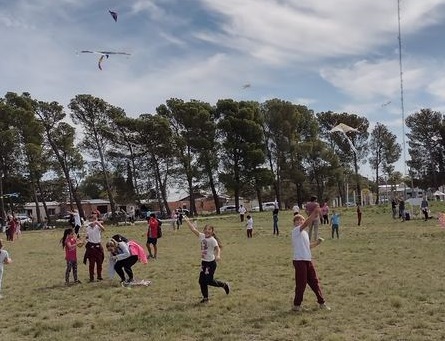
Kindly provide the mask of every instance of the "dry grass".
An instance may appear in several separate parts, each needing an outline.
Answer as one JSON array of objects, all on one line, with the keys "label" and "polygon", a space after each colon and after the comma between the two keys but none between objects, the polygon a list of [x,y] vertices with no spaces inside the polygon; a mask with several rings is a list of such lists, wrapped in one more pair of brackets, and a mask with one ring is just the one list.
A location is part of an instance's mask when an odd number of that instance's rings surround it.
[{"label": "dry grass", "polygon": [[[445,340],[444,245],[445,233],[433,219],[427,222],[417,220],[402,223],[391,219],[388,208],[364,208],[363,227],[355,226],[354,209],[342,209],[342,223],[340,229],[340,240],[330,240],[330,227],[321,227],[321,234],[327,241],[313,251],[314,260],[328,304],[333,308],[330,312],[318,310],[313,293],[308,288],[304,300],[305,312],[295,313],[290,311],[293,294],[293,268],[291,262],[290,230],[291,212],[281,212],[279,222],[282,233],[278,238],[272,236],[272,213],[255,213],[255,234],[253,239],[246,240],[244,227],[239,223],[237,215],[198,221],[201,228],[205,222],[213,223],[225,247],[215,277],[232,282],[232,293],[227,296],[222,289],[210,288],[210,304],[199,305],[200,293],[197,281],[199,269],[199,244],[196,237],[185,227],[175,233],[164,224],[164,237],[159,240],[159,259],[145,266],[138,264],[134,267],[136,276],[154,281],[152,286],[128,289],[119,287],[117,281],[87,284],[88,268],[79,261],[79,274],[83,285],[64,287],[64,254],[58,243],[63,231],[57,230],[24,233],[20,241],[4,245],[15,261],[5,269],[3,288],[4,297],[1,301],[0,340],[104,340],[113,338],[139,340],[326,340],[331,341],[356,340]],[[108,228],[106,237],[119,232],[145,244],[145,224],[128,227]],[[78,258],[82,260],[83,252],[81,248]]]}]

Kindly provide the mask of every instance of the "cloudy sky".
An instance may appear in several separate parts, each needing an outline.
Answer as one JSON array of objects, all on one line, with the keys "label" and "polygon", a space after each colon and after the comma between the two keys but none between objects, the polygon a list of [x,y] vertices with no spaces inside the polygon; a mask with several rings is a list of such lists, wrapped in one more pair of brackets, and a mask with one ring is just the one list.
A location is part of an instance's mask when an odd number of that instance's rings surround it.
[{"label": "cloudy sky", "polygon": [[[305,105],[317,112],[330,110],[365,115],[371,123],[382,122],[401,139],[402,131],[398,37],[397,0],[110,0],[0,0],[0,98],[7,92],[30,92],[33,97],[45,101],[57,101],[65,106],[77,94],[92,94],[124,109],[128,116],[136,117],[143,113],[151,113],[168,98],[197,99],[214,104],[221,98],[262,101],[278,98]],[[445,112],[445,60],[442,56],[445,21],[445,0],[401,0],[402,52],[405,117],[424,107]],[[128,52],[131,56],[113,55],[102,63],[102,72],[97,65],[99,55],[78,53],[83,50]],[[118,11],[118,22],[114,21],[108,10]],[[243,90],[244,83],[252,85]]]}]

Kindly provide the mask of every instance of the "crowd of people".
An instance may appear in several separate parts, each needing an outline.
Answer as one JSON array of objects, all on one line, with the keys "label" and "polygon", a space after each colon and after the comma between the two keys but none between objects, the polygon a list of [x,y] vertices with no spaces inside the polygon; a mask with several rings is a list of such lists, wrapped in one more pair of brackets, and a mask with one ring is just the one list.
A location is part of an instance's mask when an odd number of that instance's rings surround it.
[{"label": "crowd of people", "polygon": [[[301,210],[297,204],[293,208],[293,227],[291,235],[293,254],[293,264],[295,275],[295,290],[293,304],[293,311],[300,311],[306,286],[309,286],[315,294],[320,309],[331,310],[326,304],[312,260],[311,249],[321,244],[323,239],[319,237],[319,225],[331,225],[331,237],[339,239],[340,220],[342,215],[336,210],[331,211],[326,201],[319,205],[316,196],[312,196],[303,208],[308,218],[300,214]],[[65,275],[65,285],[78,284],[82,283],[78,277],[78,248],[85,247],[83,263],[88,264],[89,282],[103,281],[103,265],[105,258],[102,237],[105,230],[104,223],[99,219],[100,213],[94,209],[85,224],[81,219],[77,209],[69,212],[72,218],[70,220],[71,227],[65,229],[60,243],[65,253],[66,266]],[[157,259],[158,253],[157,245],[158,239],[162,237],[161,222],[153,212],[147,219],[146,250],[136,242],[121,235],[115,235],[105,243],[105,248],[108,253],[109,269],[109,276],[119,275],[121,286],[131,285],[134,281],[134,275],[132,267],[139,261],[145,264],[148,259]],[[185,215],[179,216],[179,212],[175,212],[173,222],[175,231],[185,221],[190,230],[199,238],[201,249],[201,267],[198,281],[202,296],[201,303],[207,303],[209,299],[209,286],[222,288],[226,294],[230,294],[230,286],[228,282],[215,279],[217,264],[221,257],[222,243],[216,235],[215,228],[211,225],[205,225],[201,233],[194,223]],[[6,233],[8,241],[13,241],[20,230],[20,222],[12,216],[8,216],[6,223]],[[245,219],[246,210],[242,205],[239,212],[241,221],[246,227],[247,238],[253,238],[254,221],[252,215],[248,214]],[[3,266],[12,262],[0,238],[0,299],[3,273]],[[393,219],[399,212],[399,218],[404,219],[404,201],[400,199],[393,199],[392,204]],[[273,229],[273,235],[279,236],[279,210],[276,206],[272,213]],[[423,199],[421,206],[425,221],[429,211],[427,199]],[[357,203],[357,225],[361,225],[361,206]]]}]

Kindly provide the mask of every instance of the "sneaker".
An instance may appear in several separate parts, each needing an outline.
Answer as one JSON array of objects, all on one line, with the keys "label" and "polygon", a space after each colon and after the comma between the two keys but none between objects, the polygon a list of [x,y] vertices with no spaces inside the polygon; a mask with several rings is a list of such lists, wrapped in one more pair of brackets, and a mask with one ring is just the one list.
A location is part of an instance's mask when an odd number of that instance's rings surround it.
[{"label": "sneaker", "polygon": [[125,281],[121,281],[120,283],[122,287],[127,287],[128,286],[128,282],[124,280]]},{"label": "sneaker", "polygon": [[199,302],[201,303],[205,304],[203,303],[208,303],[209,301],[209,299],[208,298],[204,298]]},{"label": "sneaker", "polygon": [[224,287],[223,287],[225,291],[226,294],[228,295],[230,292],[230,285],[227,281],[227,283],[225,283]]},{"label": "sneaker", "polygon": [[98,281],[103,281],[103,278],[102,277],[98,277],[97,280]]},{"label": "sneaker", "polygon": [[294,305],[292,308],[293,311],[300,312],[302,309],[300,305]]},{"label": "sneaker", "polygon": [[332,309],[324,303],[322,304],[320,304],[319,307],[322,311],[323,310],[329,311]]},{"label": "sneaker", "polygon": [[94,278],[90,278],[88,282],[91,283],[95,282]]},{"label": "sneaker", "polygon": [[74,283],[77,284],[81,284],[81,281],[79,280],[75,280]]}]

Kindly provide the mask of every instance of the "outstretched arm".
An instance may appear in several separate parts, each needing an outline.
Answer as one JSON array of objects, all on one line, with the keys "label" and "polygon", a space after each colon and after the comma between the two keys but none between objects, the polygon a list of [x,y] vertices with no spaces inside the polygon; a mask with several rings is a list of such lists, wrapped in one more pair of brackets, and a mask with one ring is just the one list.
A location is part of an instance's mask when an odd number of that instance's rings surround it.
[{"label": "outstretched arm", "polygon": [[317,207],[313,210],[311,214],[304,222],[301,226],[300,229],[302,230],[309,226],[316,218],[317,220],[320,212],[320,208],[318,204]]},{"label": "outstretched arm", "polygon": [[196,227],[190,220],[186,215],[185,215],[183,219],[184,219],[184,220],[187,224],[191,231],[197,236],[199,236],[199,232]]}]

